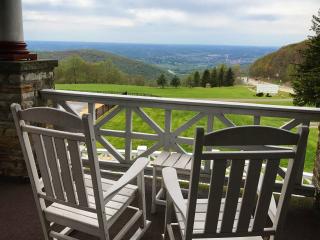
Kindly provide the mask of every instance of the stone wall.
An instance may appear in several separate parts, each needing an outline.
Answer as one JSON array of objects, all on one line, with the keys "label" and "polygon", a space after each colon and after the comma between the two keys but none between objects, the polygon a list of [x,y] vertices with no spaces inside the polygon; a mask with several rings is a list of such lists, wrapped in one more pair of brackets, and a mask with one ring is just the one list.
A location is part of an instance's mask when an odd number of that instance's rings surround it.
[{"label": "stone wall", "polygon": [[13,102],[21,104],[22,108],[25,108],[42,105],[44,104],[39,97],[39,90],[46,88],[54,88],[54,75],[53,70],[58,64],[58,62],[54,60],[42,60],[38,61],[30,61],[12,62],[0,61],[0,175],[9,176],[26,176],[27,174],[18,138],[16,134],[15,128],[10,110],[10,106]]}]

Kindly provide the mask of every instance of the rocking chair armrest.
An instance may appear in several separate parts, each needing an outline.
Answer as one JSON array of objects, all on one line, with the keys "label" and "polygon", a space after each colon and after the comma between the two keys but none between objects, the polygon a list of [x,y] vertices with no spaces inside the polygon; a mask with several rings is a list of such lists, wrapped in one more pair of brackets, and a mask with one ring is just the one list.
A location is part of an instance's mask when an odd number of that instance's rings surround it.
[{"label": "rocking chair armrest", "polygon": [[113,196],[117,194],[124,186],[128,184],[135,178],[144,171],[145,167],[148,165],[149,161],[147,158],[138,158],[132,165],[125,174],[110,187],[104,195],[104,202],[106,203],[110,200],[111,200]]},{"label": "rocking chair armrest", "polygon": [[164,185],[167,191],[167,193],[170,197],[173,202],[173,203],[177,208],[181,214],[185,222],[186,219],[187,211],[187,205],[184,198],[183,197],[179,183],[176,170],[171,167],[167,167],[162,170],[162,172]]}]

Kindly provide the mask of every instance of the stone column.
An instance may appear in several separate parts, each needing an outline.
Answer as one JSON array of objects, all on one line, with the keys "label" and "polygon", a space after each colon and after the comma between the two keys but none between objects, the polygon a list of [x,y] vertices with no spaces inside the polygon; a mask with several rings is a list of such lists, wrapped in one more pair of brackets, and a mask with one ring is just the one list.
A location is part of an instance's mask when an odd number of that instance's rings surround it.
[{"label": "stone column", "polygon": [[37,58],[36,54],[32,54],[27,50],[27,46],[24,41],[23,28],[22,11],[22,7],[21,0],[1,0],[0,3],[0,60],[36,60]]},{"label": "stone column", "polygon": [[46,88],[54,88],[54,75],[53,70],[59,63],[55,60],[40,60],[38,61],[0,61],[0,175],[11,176],[25,176],[27,175],[23,157],[10,110],[10,106],[13,102],[21,104],[22,108],[24,108],[41,105],[43,104],[39,97],[39,90]]},{"label": "stone column", "polygon": [[58,61],[52,60],[30,61],[38,59],[36,54],[30,54],[24,41],[23,29],[22,10],[21,0],[0,0],[0,175],[13,176],[25,176],[27,175],[24,161],[10,110],[10,106],[13,102],[18,103],[24,108],[35,106],[42,105],[39,95],[39,90],[46,88],[54,88],[54,79],[53,70],[58,65]]}]

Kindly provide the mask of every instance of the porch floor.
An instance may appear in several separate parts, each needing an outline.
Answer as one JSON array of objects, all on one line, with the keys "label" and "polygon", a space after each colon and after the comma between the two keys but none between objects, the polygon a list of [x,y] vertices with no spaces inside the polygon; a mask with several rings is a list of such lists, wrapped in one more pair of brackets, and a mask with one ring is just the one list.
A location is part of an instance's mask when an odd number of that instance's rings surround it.
[{"label": "porch floor", "polygon": [[[43,236],[37,214],[30,184],[20,179],[12,178],[6,178],[0,177],[0,240],[42,240]],[[313,200],[309,198],[294,198],[291,202],[290,207],[285,226],[285,231],[282,238],[284,240],[314,240],[319,239],[320,233],[320,211],[313,208]],[[148,212],[148,219],[152,221],[151,226],[142,239],[145,240],[160,240],[163,231],[164,215],[164,207],[158,207],[158,213],[154,215],[150,215],[151,195],[151,180],[146,178],[146,192]],[[130,216],[130,211],[120,219],[118,224],[111,229],[111,235],[117,232],[119,228],[123,225]],[[77,233],[75,235],[87,240],[96,239],[92,237]]]}]

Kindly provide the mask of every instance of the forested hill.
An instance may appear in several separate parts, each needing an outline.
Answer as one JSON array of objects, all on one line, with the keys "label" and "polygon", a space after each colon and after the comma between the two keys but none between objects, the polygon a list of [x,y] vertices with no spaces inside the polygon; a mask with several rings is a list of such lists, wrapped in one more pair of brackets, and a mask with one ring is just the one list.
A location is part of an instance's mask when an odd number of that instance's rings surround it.
[{"label": "forested hill", "polygon": [[307,40],[305,41],[294,44],[287,45],[274,52],[256,60],[250,67],[249,72],[251,77],[258,78],[268,79],[275,80],[273,79],[281,80],[284,82],[289,82],[292,77],[291,77],[294,72],[294,65],[300,63],[303,59],[301,51],[307,47]]},{"label": "forested hill", "polygon": [[38,52],[38,57],[41,59],[53,59],[62,60],[67,58],[71,56],[79,56],[84,60],[88,62],[92,62],[111,61],[115,67],[116,67],[122,72],[131,76],[141,76],[147,81],[152,81],[159,77],[162,73],[169,76],[170,74],[165,70],[156,66],[149,64],[144,63],[140,61],[135,60],[124,57],[107,52],[88,49],[89,50],[78,50],[62,51]]}]

